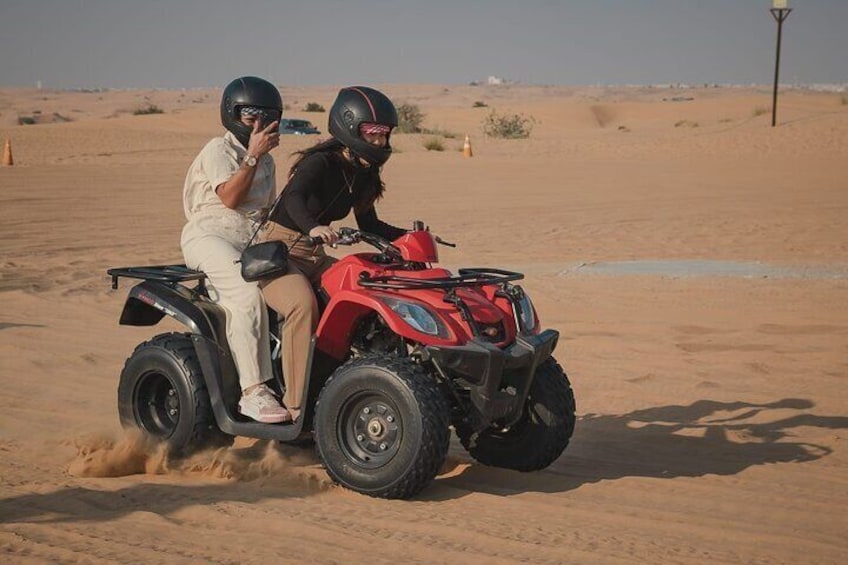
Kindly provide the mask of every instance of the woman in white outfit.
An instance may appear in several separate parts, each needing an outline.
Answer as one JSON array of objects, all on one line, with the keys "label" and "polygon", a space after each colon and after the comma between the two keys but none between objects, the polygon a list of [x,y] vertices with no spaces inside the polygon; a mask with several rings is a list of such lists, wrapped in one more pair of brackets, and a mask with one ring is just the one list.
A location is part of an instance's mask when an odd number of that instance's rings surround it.
[{"label": "woman in white outfit", "polygon": [[210,283],[210,295],[226,312],[226,333],[242,390],[239,409],[242,414],[263,423],[277,423],[291,420],[291,416],[265,383],[273,374],[270,353],[267,310],[257,283],[242,280],[238,260],[257,223],[268,210],[274,199],[275,181],[275,164],[268,152],[279,145],[278,125],[282,112],[282,99],[275,85],[256,77],[241,77],[231,82],[224,90],[221,103],[221,121],[228,132],[209,141],[191,165],[186,177],[183,196],[185,214],[188,220],[182,232],[181,245],[187,267],[204,271]]}]

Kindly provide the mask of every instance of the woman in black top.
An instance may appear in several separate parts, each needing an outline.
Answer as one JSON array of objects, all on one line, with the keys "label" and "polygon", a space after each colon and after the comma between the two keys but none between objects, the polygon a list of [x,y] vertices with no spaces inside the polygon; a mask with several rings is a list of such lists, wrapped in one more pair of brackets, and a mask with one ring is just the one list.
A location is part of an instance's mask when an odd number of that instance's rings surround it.
[{"label": "woman in black top", "polygon": [[397,113],[391,101],[379,91],[366,87],[358,86],[341,89],[329,113],[329,131],[333,137],[301,152],[292,168],[280,202],[263,230],[262,240],[282,240],[289,248],[289,270],[287,274],[263,285],[263,294],[268,305],[284,318],[281,326],[282,360],[286,390],[283,402],[295,420],[300,414],[308,354],[311,338],[317,326],[319,311],[311,284],[320,284],[320,275],[336,261],[325,254],[323,245],[310,245],[305,235],[321,239],[329,245],[337,241],[339,235],[329,226],[332,221],[343,219],[353,209],[359,229],[393,240],[407,232],[378,219],[374,204],[384,193],[384,185],[380,177],[380,168],[392,154],[389,140],[392,129],[397,126]]}]

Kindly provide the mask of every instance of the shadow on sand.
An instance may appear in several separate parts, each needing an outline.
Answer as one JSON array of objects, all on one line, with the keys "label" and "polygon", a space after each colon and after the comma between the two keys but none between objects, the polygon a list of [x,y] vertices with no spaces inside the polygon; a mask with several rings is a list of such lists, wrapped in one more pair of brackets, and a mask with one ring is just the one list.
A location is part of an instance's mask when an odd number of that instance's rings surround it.
[{"label": "shadow on sand", "polygon": [[808,411],[815,405],[809,400],[788,398],[765,404],[701,400],[687,406],[671,405],[638,410],[622,415],[587,414],[578,419],[575,435],[565,454],[546,470],[534,473],[522,473],[472,464],[461,472],[441,478],[424,495],[425,499],[436,500],[463,496],[458,490],[508,495],[524,492],[562,492],[575,489],[585,484],[630,477],[670,478],[736,474],[750,467],[772,463],[801,463],[815,460],[831,454],[832,448],[798,440],[793,430],[802,427],[839,430],[848,428],[848,417],[820,416]]},{"label": "shadow on sand", "polygon": [[[546,470],[534,473],[522,473],[471,464],[458,473],[447,472],[416,498],[433,501],[459,498],[473,492],[508,495],[526,492],[566,492],[586,484],[628,477],[670,478],[736,474],[752,466],[774,463],[802,463],[816,460],[833,452],[827,447],[793,440],[791,430],[801,427],[838,430],[848,428],[848,417],[819,416],[808,412],[815,404],[805,399],[785,399],[767,404],[702,400],[687,406],[667,406],[644,409],[621,415],[587,414],[579,419],[575,436],[565,455]],[[111,520],[139,510],[166,516],[183,507],[227,502],[254,503],[262,500],[309,496],[321,490],[302,484],[295,488],[251,480],[198,486],[145,483],[108,491],[75,486],[44,494],[31,494],[0,500],[0,523]],[[262,459],[265,447],[256,446],[237,455],[244,460]],[[799,412],[785,417],[787,411]],[[455,462],[454,471],[463,463]],[[770,415],[779,417],[766,422]]]}]

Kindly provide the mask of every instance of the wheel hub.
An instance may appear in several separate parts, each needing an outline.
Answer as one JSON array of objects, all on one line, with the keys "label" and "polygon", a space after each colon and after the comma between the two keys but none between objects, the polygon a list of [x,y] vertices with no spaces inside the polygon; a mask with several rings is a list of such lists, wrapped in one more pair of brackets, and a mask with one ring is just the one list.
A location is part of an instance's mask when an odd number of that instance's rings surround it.
[{"label": "wheel hub", "polygon": [[361,466],[367,468],[377,468],[388,462],[397,452],[403,432],[396,409],[382,394],[369,393],[350,399],[342,411],[339,423],[341,444],[347,456]]},{"label": "wheel hub", "polygon": [[137,411],[136,418],[142,428],[155,436],[168,437],[172,434],[179,420],[180,412],[180,404],[177,392],[171,381],[166,375],[156,372],[151,372],[144,376],[139,382],[135,391]]}]

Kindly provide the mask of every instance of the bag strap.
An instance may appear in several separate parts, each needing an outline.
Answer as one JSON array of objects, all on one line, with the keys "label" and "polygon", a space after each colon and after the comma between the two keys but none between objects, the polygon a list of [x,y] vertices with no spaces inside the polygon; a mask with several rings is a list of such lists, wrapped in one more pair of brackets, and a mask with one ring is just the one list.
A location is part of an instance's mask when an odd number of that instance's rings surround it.
[{"label": "bag strap", "polygon": [[[332,199],[316,218],[316,221],[321,219],[322,217],[345,191],[352,191],[353,181],[348,179],[347,174],[343,171],[341,171],[346,184]],[[268,221],[283,196],[285,189],[283,189],[277,197],[268,212],[259,224],[248,242],[247,246],[250,246],[256,236],[261,229]],[[306,234],[301,233],[295,241],[291,245],[293,248]]]},{"label": "bag strap", "polygon": [[280,201],[284,191],[281,190],[275,199],[268,211],[264,216],[257,226],[247,244],[246,247],[250,246],[254,240],[256,236],[261,229],[268,221],[270,217],[275,210]]}]

